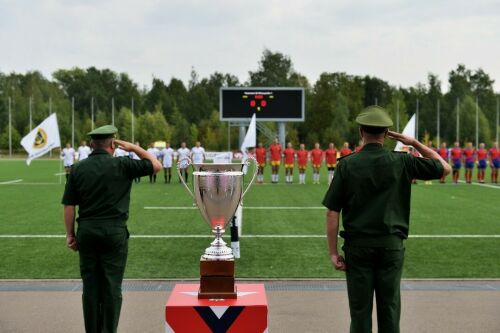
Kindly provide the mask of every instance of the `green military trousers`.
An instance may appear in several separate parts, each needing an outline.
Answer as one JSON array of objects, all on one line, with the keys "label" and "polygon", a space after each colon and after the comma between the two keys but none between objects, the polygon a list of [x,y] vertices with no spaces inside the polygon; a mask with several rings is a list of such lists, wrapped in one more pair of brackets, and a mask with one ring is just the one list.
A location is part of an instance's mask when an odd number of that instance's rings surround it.
[{"label": "green military trousers", "polygon": [[77,242],[80,259],[80,271],[83,283],[83,292],[82,299],[86,333],[103,332],[116,332],[119,319],[122,301],[121,287],[126,264],[128,249],[128,231],[124,222],[84,222],[79,224],[77,235]]},{"label": "green military trousers", "polygon": [[404,258],[404,248],[391,249],[380,247],[365,247],[345,245],[344,250],[347,270],[346,275],[351,320],[350,333],[372,333],[372,320],[373,298],[375,292],[377,311],[378,333],[393,333],[400,332],[399,326],[401,306],[400,293],[400,283]]}]

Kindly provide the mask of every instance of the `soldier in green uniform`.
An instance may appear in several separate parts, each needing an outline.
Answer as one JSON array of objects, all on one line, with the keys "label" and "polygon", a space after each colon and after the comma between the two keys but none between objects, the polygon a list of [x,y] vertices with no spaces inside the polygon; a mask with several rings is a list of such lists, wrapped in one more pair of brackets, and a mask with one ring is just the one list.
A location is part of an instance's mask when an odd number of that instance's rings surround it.
[{"label": "soldier in green uniform", "polygon": [[[93,150],[89,157],[75,165],[71,171],[62,200],[64,207],[64,219],[66,231],[67,245],[70,249],[79,252],[80,262],[80,271],[83,283],[82,303],[86,332],[116,332],[122,303],[121,285],[126,264],[129,235],[126,224],[128,216],[131,186],[134,178],[157,173],[162,167],[156,158],[138,146],[124,141],[113,139],[117,131],[115,126],[108,125],[96,129],[89,133]],[[114,158],[113,153],[116,145],[125,150],[136,153],[141,159],[135,160],[126,157]],[[78,217],[78,230],[75,237],[75,206],[79,206]]]},{"label": "soldier in green uniform", "polygon": [[[372,332],[372,313],[374,292],[376,296],[378,331],[386,333],[399,332],[400,308],[400,284],[404,255],[403,240],[408,237],[410,206],[411,183],[414,178],[425,180],[438,179],[450,172],[451,168],[438,154],[415,139],[387,130],[394,123],[383,108],[371,106],[361,112],[355,121],[360,125],[359,131],[364,145],[360,152],[342,158],[337,165],[334,178],[322,202],[327,208],[326,224],[330,258],[335,269],[346,272],[346,278],[351,319],[350,332]],[[386,137],[400,141],[404,144],[413,146],[422,154],[423,158],[418,158],[408,154],[387,151],[383,146]],[[345,258],[339,254],[337,247],[337,237],[339,229],[339,215],[342,211],[343,229],[339,235],[345,239],[343,249]]]}]

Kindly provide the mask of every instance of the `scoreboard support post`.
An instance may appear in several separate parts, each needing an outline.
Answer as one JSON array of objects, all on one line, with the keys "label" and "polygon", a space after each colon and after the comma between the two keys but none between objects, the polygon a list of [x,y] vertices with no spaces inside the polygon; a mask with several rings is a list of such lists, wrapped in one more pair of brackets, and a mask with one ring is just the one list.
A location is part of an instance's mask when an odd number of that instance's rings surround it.
[{"label": "scoreboard support post", "polygon": [[242,145],[246,135],[246,127],[244,122],[241,122],[239,128],[239,145],[237,146],[241,147],[241,145]]},{"label": "scoreboard support post", "polygon": [[285,122],[278,122],[278,136],[279,142],[281,146],[284,149],[286,146],[286,131]]}]

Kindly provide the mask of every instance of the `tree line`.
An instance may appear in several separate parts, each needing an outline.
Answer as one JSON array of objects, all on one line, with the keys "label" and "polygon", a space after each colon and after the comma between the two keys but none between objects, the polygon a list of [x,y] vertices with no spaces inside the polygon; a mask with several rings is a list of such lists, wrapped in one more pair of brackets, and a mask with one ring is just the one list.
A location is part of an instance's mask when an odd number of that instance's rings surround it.
[{"label": "tree line", "polygon": [[[59,69],[53,73],[50,80],[37,71],[7,74],[0,72],[0,149],[8,149],[9,105],[12,111],[12,143],[14,149],[20,149],[20,138],[28,133],[30,127],[29,110],[32,110],[32,126],[36,126],[53,111],[57,113],[62,143],[71,142],[73,120],[75,142],[85,139],[92,126],[92,113],[95,127],[111,123],[112,113],[121,139],[139,141],[144,146],[155,140],[167,140],[175,147],[183,141],[192,146],[198,139],[209,150],[238,149],[238,129],[219,119],[219,87],[238,86],[271,87],[299,86],[305,88],[305,121],[301,123],[286,123],[287,140],[297,144],[303,141],[308,147],[319,141],[323,146],[332,141],[339,147],[344,141],[354,144],[358,142],[358,130],[354,120],[365,106],[376,104],[386,108],[400,131],[418,108],[418,131],[420,139],[453,142],[457,136],[457,111],[459,116],[459,141],[475,141],[476,129],[476,111],[479,118],[479,140],[488,144],[495,139],[498,131],[497,124],[498,97],[493,88],[494,80],[481,68],[472,70],[460,64],[448,74],[448,91],[442,91],[440,78],[432,73],[428,74],[426,82],[410,87],[397,87],[377,77],[352,75],[342,72],[323,72],[316,82],[312,83],[303,75],[295,70],[291,58],[279,52],[264,50],[256,71],[249,71],[248,81],[242,82],[233,74],[216,72],[205,78],[200,78],[194,68],[186,86],[181,80],[174,78],[167,82],[154,77],[150,88],[140,87],[127,73],[118,73],[110,69],[86,68]],[[276,131],[276,123],[265,123],[271,130]],[[261,132],[258,140],[269,142]],[[439,139],[437,127],[439,121]]]}]

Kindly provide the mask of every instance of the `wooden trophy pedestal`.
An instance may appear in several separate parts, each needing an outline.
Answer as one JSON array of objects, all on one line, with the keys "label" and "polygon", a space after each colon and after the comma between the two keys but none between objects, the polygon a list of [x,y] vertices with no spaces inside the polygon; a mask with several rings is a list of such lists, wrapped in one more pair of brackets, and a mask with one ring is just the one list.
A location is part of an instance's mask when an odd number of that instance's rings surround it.
[{"label": "wooden trophy pedestal", "polygon": [[198,294],[198,299],[236,299],[237,297],[234,274],[235,272],[235,264],[234,259],[230,260],[212,261],[201,258],[200,261],[200,288]]}]

